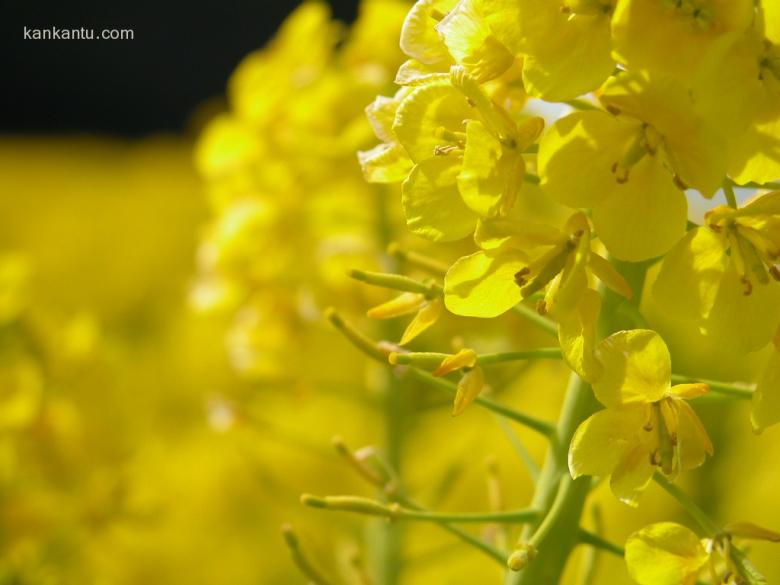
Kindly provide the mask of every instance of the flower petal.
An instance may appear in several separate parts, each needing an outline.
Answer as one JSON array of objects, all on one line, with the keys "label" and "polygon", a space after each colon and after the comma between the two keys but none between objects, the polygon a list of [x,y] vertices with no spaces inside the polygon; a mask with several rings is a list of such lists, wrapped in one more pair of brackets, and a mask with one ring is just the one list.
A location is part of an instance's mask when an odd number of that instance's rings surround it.
[{"label": "flower petal", "polygon": [[423,161],[415,166],[408,178],[403,184],[402,195],[402,203],[408,227],[417,235],[433,241],[451,241],[461,239],[472,233],[476,224],[476,215],[465,205],[457,188],[456,177],[460,169],[458,161],[448,157],[437,157]]},{"label": "flower petal", "polygon": [[452,416],[459,416],[476,398],[481,392],[485,386],[484,371],[479,367],[475,367],[464,374],[458,383],[457,390],[453,405]]},{"label": "flower petal", "polygon": [[571,114],[557,120],[541,140],[538,157],[538,168],[542,189],[556,201],[571,207],[595,207],[599,202],[617,189],[619,185],[612,171],[613,165],[622,158],[623,153],[641,128],[639,122],[628,122],[601,111],[584,111]]},{"label": "flower petal", "polygon": [[604,366],[604,373],[592,386],[598,400],[607,407],[614,407],[625,404],[655,402],[664,397],[670,387],[671,373],[671,359],[666,344],[655,331],[638,329],[618,332],[605,339],[599,346],[597,355]]},{"label": "flower petal", "polygon": [[678,421],[677,434],[677,446],[680,470],[688,470],[697,468],[704,463],[706,456],[714,454],[714,448],[705,428],[693,408],[686,401],[676,399],[675,404],[677,408]]},{"label": "flower petal", "polygon": [[448,310],[456,315],[489,318],[501,315],[520,301],[522,297],[520,287],[515,284],[514,275],[529,262],[526,255],[514,249],[500,249],[493,251],[482,251],[459,259],[448,271],[445,277],[445,304]]},{"label": "flower petal", "polygon": [[775,348],[770,357],[753,394],[751,416],[752,425],[755,432],[759,433],[768,427],[780,422],[780,348]]},{"label": "flower petal", "polygon": [[[651,462],[651,450],[646,442],[641,440],[635,446],[625,454],[613,472],[610,479],[610,487],[614,495],[622,502],[632,507],[637,507],[639,499],[651,480],[656,468]],[[650,433],[643,433],[649,436]]]},{"label": "flower petal", "polygon": [[687,217],[687,198],[674,184],[669,172],[656,157],[646,156],[631,169],[628,181],[615,187],[593,210],[593,222],[595,230],[610,253],[619,259],[634,262],[656,257],[668,251],[685,233]]},{"label": "flower petal", "polygon": [[521,155],[517,150],[506,148],[480,121],[472,120],[467,124],[467,137],[462,166],[458,179],[458,186],[463,200],[470,208],[483,217],[492,217],[500,213],[505,214],[512,208],[521,182],[525,166]]},{"label": "flower petal", "polygon": [[625,557],[629,572],[633,580],[640,585],[693,585],[700,570],[707,561],[708,556],[697,535],[687,528],[675,523],[664,522],[650,525],[631,535],[627,541]]},{"label": "flower petal", "polygon": [[641,428],[646,418],[646,406],[636,406],[619,410],[605,409],[597,412],[580,424],[573,436],[568,453],[568,466],[573,479],[583,475],[604,476],[611,474],[629,450],[633,448],[637,434],[642,432]]},{"label": "flower petal", "polygon": [[664,259],[657,279],[653,287],[654,299],[665,312],[678,319],[693,320],[707,316],[715,302],[722,278],[728,264],[727,247],[721,236],[707,228],[699,228],[690,231],[671,249]]},{"label": "flower petal", "polygon": [[417,314],[407,327],[402,336],[399,345],[405,345],[409,343],[437,322],[443,310],[443,302],[438,298],[431,301],[420,309]]},{"label": "flower petal", "polygon": [[577,310],[559,317],[558,326],[558,337],[564,359],[569,367],[585,380],[591,382],[601,375],[603,367],[595,356],[596,324],[601,307],[601,297],[595,290],[587,289],[583,295],[579,304]]}]

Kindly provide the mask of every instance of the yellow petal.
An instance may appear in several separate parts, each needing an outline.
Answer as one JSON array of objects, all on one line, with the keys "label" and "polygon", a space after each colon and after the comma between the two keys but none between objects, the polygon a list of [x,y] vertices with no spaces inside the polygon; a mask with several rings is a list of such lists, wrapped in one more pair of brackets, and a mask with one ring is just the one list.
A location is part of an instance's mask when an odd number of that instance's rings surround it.
[{"label": "yellow petal", "polygon": [[587,288],[576,310],[560,317],[558,323],[558,337],[564,359],[571,369],[584,379],[591,382],[601,375],[603,367],[595,356],[596,334],[596,324],[601,307],[601,297],[597,292]]},{"label": "yellow petal", "polygon": [[416,60],[412,59],[403,63],[398,70],[394,82],[399,85],[404,86],[418,86],[427,84],[431,82],[446,81],[449,77],[449,66],[426,65]]},{"label": "yellow petal", "polygon": [[514,277],[517,272],[528,264],[527,256],[521,252],[513,249],[500,249],[493,251],[482,251],[459,259],[448,271],[445,277],[445,303],[448,310],[456,315],[489,318],[495,317],[504,313],[520,301],[522,297],[520,288],[515,282]]},{"label": "yellow petal", "polygon": [[595,276],[606,286],[615,292],[627,299],[631,299],[633,295],[630,285],[625,279],[617,270],[612,263],[597,254],[591,253],[588,258],[588,266]]},{"label": "yellow petal", "polygon": [[648,526],[630,536],[626,544],[625,558],[631,578],[639,585],[694,585],[699,572],[708,560],[708,556],[697,535],[687,528],[675,523],[664,522]]},{"label": "yellow petal", "polygon": [[[682,80],[689,80],[696,74],[705,60],[724,53],[749,26],[753,17],[753,0],[712,0],[702,6],[698,18],[691,14],[684,14],[684,8],[653,0],[626,0],[617,3],[612,21],[612,29],[616,56],[619,61],[636,70],[645,69],[657,74],[670,74]],[[650,29],[653,34],[647,34]]]},{"label": "yellow petal", "polygon": [[479,0],[461,0],[458,4],[436,27],[437,32],[441,35],[451,55],[458,64],[463,66],[469,74],[481,83],[498,77],[511,66],[515,58],[503,44],[494,36],[481,12]]},{"label": "yellow petal", "polygon": [[690,405],[682,400],[675,400],[678,419],[677,433],[679,464],[681,470],[695,469],[704,463],[707,455],[713,455],[714,449],[707,432],[698,416]]},{"label": "yellow petal", "polygon": [[655,257],[667,252],[685,233],[687,218],[687,200],[683,192],[675,186],[667,170],[656,157],[646,156],[631,169],[629,181],[615,187],[593,210],[593,223],[596,232],[608,251],[618,259],[635,262]]},{"label": "yellow petal", "polygon": [[387,319],[405,315],[418,311],[426,301],[425,296],[418,293],[405,292],[400,295],[384,303],[372,308],[367,312],[367,316],[371,318],[382,319]]},{"label": "yellow petal", "polygon": [[780,533],[757,525],[750,522],[732,522],[723,527],[723,532],[739,538],[743,538],[751,540],[759,540],[771,542],[780,542]]},{"label": "yellow petal", "polygon": [[771,341],[780,321],[780,288],[773,281],[764,286],[754,282],[750,295],[745,295],[745,287],[731,262],[725,271],[715,301],[707,319],[702,325],[706,335],[714,339],[724,351],[730,351],[736,354],[743,354],[760,349]]},{"label": "yellow petal", "polygon": [[367,151],[359,151],[357,155],[366,181],[373,183],[395,183],[400,182],[407,178],[414,166],[403,147],[398,144],[387,144],[383,143]]},{"label": "yellow petal", "polygon": [[437,157],[422,161],[416,165],[403,185],[402,194],[402,203],[408,227],[411,231],[420,236],[435,241],[451,241],[461,239],[472,233],[476,225],[476,215],[464,204],[456,183],[456,177],[460,169],[458,161],[449,157]]},{"label": "yellow petal", "polygon": [[698,190],[706,197],[710,197],[719,189],[728,166],[728,150],[730,138],[723,128],[722,117],[714,119],[699,114],[687,84],[671,78],[648,77],[646,73],[629,73],[613,77],[605,86],[601,99],[607,105],[617,109],[626,115],[649,124],[660,139],[657,156],[687,185]]},{"label": "yellow petal", "polygon": [[608,14],[578,16],[574,18],[570,18],[560,10],[560,6],[546,1],[540,10],[552,13],[551,17],[557,20],[553,34],[547,37],[547,42],[539,43],[524,60],[523,79],[526,90],[533,96],[549,101],[559,102],[572,99],[596,89],[609,77],[615,67],[611,54],[610,20]]},{"label": "yellow petal", "polygon": [[[656,469],[650,461],[652,450],[646,443],[639,441],[631,450],[627,452],[614,470],[610,478],[610,487],[614,495],[622,502],[632,507],[638,506],[639,499],[649,483]],[[643,438],[650,434],[645,432]]]},{"label": "yellow petal", "polygon": [[452,412],[452,416],[458,416],[472,403],[481,392],[485,385],[484,374],[481,368],[475,367],[464,374],[458,384]]},{"label": "yellow petal", "polygon": [[642,427],[647,417],[647,406],[634,406],[618,410],[605,409],[595,413],[579,425],[571,441],[568,456],[569,471],[574,479],[583,475],[608,476],[616,468],[628,451],[632,450],[637,441],[637,434],[643,432]]},{"label": "yellow petal", "polygon": [[374,101],[365,108],[366,116],[373,129],[375,134],[380,141],[387,142],[395,142],[395,135],[392,128],[397,110],[402,100],[400,98],[403,94],[397,97],[377,96]]},{"label": "yellow petal", "polygon": [[396,113],[392,131],[416,163],[433,157],[437,147],[449,144],[440,135],[442,129],[454,132],[463,132],[465,120],[475,117],[474,112],[469,106],[463,94],[447,82],[440,81],[414,88],[403,100]]},{"label": "yellow petal", "polygon": [[434,376],[443,376],[463,368],[473,368],[477,362],[477,355],[475,351],[471,349],[464,348],[457,353],[445,358],[433,373]]},{"label": "yellow petal", "polygon": [[563,204],[575,208],[596,206],[602,199],[617,190],[619,185],[612,170],[615,163],[623,158],[623,153],[639,131],[641,125],[637,122],[629,122],[600,111],[575,112],[557,120],[541,140],[538,157],[538,169],[542,188],[550,197]]},{"label": "yellow petal", "polygon": [[458,0],[419,0],[411,7],[402,27],[400,45],[402,50],[411,57],[425,64],[432,64],[449,59],[449,53],[441,38],[436,32],[435,27],[438,21],[433,18],[433,12],[446,13],[456,5]]},{"label": "yellow petal", "polygon": [[664,311],[678,319],[693,320],[707,316],[715,302],[720,284],[727,266],[726,244],[720,235],[707,228],[698,228],[688,232],[669,252],[664,259],[657,279],[653,287],[654,299]]},{"label": "yellow petal", "polygon": [[562,237],[560,230],[546,224],[537,223],[515,218],[509,219],[496,218],[492,219],[484,219],[479,221],[474,235],[475,241],[484,250],[495,249],[501,246],[512,247],[521,250],[527,250],[542,246],[550,246],[559,243]]},{"label": "yellow petal", "polygon": [[399,344],[404,345],[409,343],[433,325],[434,325],[442,313],[443,305],[441,299],[434,299],[420,309],[414,318],[407,327],[403,334]]},{"label": "yellow petal", "polygon": [[593,383],[593,388],[598,400],[607,407],[614,407],[625,404],[655,402],[664,397],[670,387],[671,373],[671,358],[665,343],[658,334],[650,330],[637,329],[615,333],[600,343],[597,354],[604,367],[604,371],[601,377]]},{"label": "yellow petal", "polygon": [[768,427],[780,422],[780,349],[774,349],[761,375],[752,398],[751,420],[754,430],[759,433]]},{"label": "yellow petal", "polygon": [[461,171],[458,176],[458,186],[463,200],[470,208],[483,217],[492,217],[500,213],[506,214],[514,204],[524,171],[524,162],[518,150],[505,147],[481,122],[473,120],[468,123],[466,144]]},{"label": "yellow petal", "polygon": [[671,387],[670,394],[679,398],[688,399],[697,398],[703,396],[709,392],[710,388],[707,384],[701,383],[688,383],[684,384],[678,384]]}]

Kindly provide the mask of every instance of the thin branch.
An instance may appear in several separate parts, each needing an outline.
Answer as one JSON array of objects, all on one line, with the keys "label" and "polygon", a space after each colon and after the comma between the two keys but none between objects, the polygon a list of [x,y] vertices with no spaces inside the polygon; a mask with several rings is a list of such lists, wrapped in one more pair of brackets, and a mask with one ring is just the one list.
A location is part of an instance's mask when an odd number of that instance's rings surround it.
[{"label": "thin branch", "polygon": [[680,488],[672,483],[663,475],[657,473],[653,476],[653,480],[675,499],[686,511],[704,532],[706,536],[713,537],[719,533],[720,529],[698,505]]},{"label": "thin branch", "polygon": [[[527,350],[479,354],[476,358],[477,364],[486,365],[515,361],[521,361],[533,359],[562,359],[562,353],[559,347],[550,347]],[[437,366],[445,359],[450,357],[454,354],[431,352],[416,352],[402,353],[392,353],[389,358],[391,364],[412,365],[423,366],[421,365]]]},{"label": "thin branch", "polygon": [[536,310],[521,303],[513,307],[514,311],[530,321],[535,325],[551,335],[558,337],[557,336],[557,325],[545,316],[539,314]]},{"label": "thin branch", "polygon": [[753,395],[753,390],[747,387],[740,385],[717,381],[698,379],[682,375],[672,374],[672,382],[677,383],[692,383],[699,382],[708,385],[711,391],[717,393],[741,399],[748,400],[752,399]]},{"label": "thin branch", "polygon": [[534,484],[538,481],[540,471],[539,467],[530,454],[524,444],[510,425],[502,416],[495,415],[496,420],[502,430],[518,455],[522,460]]},{"label": "thin branch", "polygon": [[623,557],[625,553],[624,549],[618,545],[609,541],[597,534],[581,528],[578,533],[580,543],[585,544],[610,553],[619,557]]},{"label": "thin branch", "polygon": [[319,497],[306,494],[301,497],[301,503],[310,507],[335,511],[353,512],[371,516],[383,517],[392,520],[403,520],[442,523],[522,523],[534,521],[539,515],[538,510],[528,509],[473,513],[451,513],[437,512],[406,507],[396,504],[385,504],[377,500],[356,496],[331,496]]},{"label": "thin branch", "polygon": [[333,585],[333,582],[324,577],[321,573],[306,556],[300,546],[298,538],[291,525],[285,524],[281,529],[283,538],[286,544],[295,565],[308,580],[315,585]]},{"label": "thin branch", "polygon": [[[553,439],[555,432],[555,426],[551,423],[520,412],[480,395],[473,402],[508,419],[513,420],[543,435],[548,438]],[[429,373],[411,366],[408,371],[409,375],[419,380],[446,391],[454,396],[457,392],[457,385],[443,378],[436,377]]]}]

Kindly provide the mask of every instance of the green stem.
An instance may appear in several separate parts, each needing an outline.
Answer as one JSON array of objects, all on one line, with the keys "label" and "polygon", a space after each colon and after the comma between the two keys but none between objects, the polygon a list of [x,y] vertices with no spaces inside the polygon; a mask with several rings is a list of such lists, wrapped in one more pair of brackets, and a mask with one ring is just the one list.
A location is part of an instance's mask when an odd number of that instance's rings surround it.
[{"label": "green stem", "polygon": [[414,251],[402,249],[397,243],[391,243],[388,247],[388,254],[400,261],[421,269],[440,277],[444,276],[448,269],[447,265],[437,260]]},{"label": "green stem", "polygon": [[579,540],[578,532],[581,513],[590,485],[590,478],[583,477],[576,480],[569,479],[565,486],[566,492],[558,499],[558,492],[562,477],[568,477],[567,457],[570,440],[579,423],[596,410],[597,405],[589,386],[575,374],[571,374],[555,435],[556,439],[550,446],[531,504],[531,508],[544,510],[544,519],[552,514],[555,520],[547,523],[543,520],[540,526],[532,525],[525,528],[520,541],[529,542],[538,530],[543,530],[542,544],[535,559],[522,572],[508,573],[506,581],[507,585],[558,585],[567,559]]},{"label": "green stem", "polygon": [[716,381],[700,379],[674,374],[672,376],[672,382],[677,383],[700,383],[707,384],[712,392],[718,393],[741,399],[751,400],[753,396],[753,390],[743,386]]},{"label": "green stem", "polygon": [[301,497],[301,502],[310,507],[338,511],[352,512],[368,515],[383,517],[393,520],[405,520],[438,523],[522,523],[536,520],[539,516],[539,510],[525,509],[489,512],[469,513],[450,513],[436,512],[422,509],[418,506],[412,507],[403,507],[397,504],[388,505],[376,500],[355,496],[333,496],[319,497],[307,494]]},{"label": "green stem", "polygon": [[623,557],[625,553],[624,548],[607,540],[597,534],[580,528],[579,533],[579,542],[610,553],[619,557]]},{"label": "green stem", "polygon": [[[406,431],[408,409],[408,391],[392,372],[386,371],[383,380],[382,406],[384,413],[384,450],[388,464],[395,473],[400,483],[403,476],[403,455]],[[403,527],[393,523],[383,523],[377,527],[377,541],[375,565],[377,569],[377,585],[398,585],[403,571]],[[374,193],[378,239],[378,244],[386,251],[392,240],[393,230],[388,194],[380,189]],[[382,326],[382,335],[384,339],[400,339],[400,332],[396,323],[386,322]],[[385,263],[384,269],[390,272],[397,271],[396,260],[388,255],[384,257]],[[387,354],[380,350],[383,362],[387,363]]]},{"label": "green stem", "polygon": [[675,499],[686,511],[708,537],[713,537],[719,533],[720,529],[698,505],[680,488],[671,482],[664,476],[658,473],[653,476],[654,481]]},{"label": "green stem", "polygon": [[521,303],[514,306],[513,310],[546,332],[553,336],[557,337],[557,328],[556,324],[546,317],[539,314],[536,310]]},{"label": "green stem", "polygon": [[495,415],[495,419],[516,452],[523,462],[535,486],[538,481],[540,470],[538,466],[525,446],[509,423],[501,416]]},{"label": "green stem", "polygon": [[349,276],[354,279],[375,286],[405,292],[409,292],[421,294],[431,297],[440,297],[443,293],[441,287],[435,283],[421,282],[400,274],[375,272],[369,272],[356,269],[349,271]]},{"label": "green stem", "polygon": [[[544,538],[534,560],[520,572],[507,574],[506,585],[558,585],[570,554],[579,541],[580,520],[591,482],[589,476],[561,484],[561,479],[569,474],[567,457],[570,441],[577,427],[599,407],[589,386],[575,374],[571,374],[554,440],[550,445],[530,507],[544,511],[544,517],[551,516],[550,522],[545,526],[545,520],[538,526],[526,526],[520,542],[529,542],[537,529],[542,529]],[[631,327],[632,321],[619,314],[616,308],[625,300],[611,291],[603,289],[603,306],[598,325],[599,336],[605,337],[615,331]],[[633,301],[638,305],[643,288],[645,272],[650,262],[635,264],[616,262],[616,266],[626,279],[635,293]],[[565,493],[558,499],[558,489],[565,487]]]},{"label": "green stem", "polygon": [[[488,365],[507,362],[534,359],[562,359],[562,352],[557,346],[550,348],[541,348],[529,350],[481,354],[476,357],[477,363],[481,365]],[[418,365],[438,366],[444,359],[451,357],[453,354],[433,352],[411,352],[409,353],[393,353],[389,358],[391,363],[405,365]]]},{"label": "green stem", "polygon": [[[517,411],[483,396],[477,396],[473,402],[497,414],[514,421],[531,429],[549,438],[555,434],[555,426],[551,423]],[[410,366],[407,374],[432,386],[446,391],[454,396],[457,392],[457,385],[443,378],[436,377],[429,373]]]},{"label": "green stem", "polygon": [[734,190],[733,185],[730,180],[724,180],[722,187],[726,200],[729,206],[734,209],[738,209],[738,206]]},{"label": "green stem", "polygon": [[594,110],[599,110],[599,107],[591,103],[584,100],[578,99],[574,99],[563,102],[567,105],[577,110],[583,111]]},{"label": "green stem", "polygon": [[[475,536],[463,529],[445,522],[436,524],[441,528],[452,534],[464,542],[474,547],[495,560],[502,566],[504,566],[507,558],[507,553],[500,551],[481,539]],[[408,508],[420,511],[425,509],[413,501],[403,497],[397,497],[397,501]]]},{"label": "green stem", "polygon": [[282,526],[282,535],[295,565],[308,580],[315,585],[332,585],[331,581],[324,577],[318,568],[314,566],[301,549],[298,538],[293,529],[289,524]]}]

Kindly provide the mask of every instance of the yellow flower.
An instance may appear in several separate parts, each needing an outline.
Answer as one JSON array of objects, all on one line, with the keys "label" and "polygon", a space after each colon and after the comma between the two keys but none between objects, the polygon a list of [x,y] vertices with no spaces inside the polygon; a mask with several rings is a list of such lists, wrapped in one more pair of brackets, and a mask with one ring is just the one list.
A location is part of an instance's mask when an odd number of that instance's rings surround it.
[{"label": "yellow flower", "polygon": [[379,319],[389,319],[414,313],[415,316],[403,333],[399,344],[405,346],[433,325],[441,315],[443,308],[443,300],[439,297],[431,299],[420,293],[405,292],[389,301],[371,309],[367,313],[368,317]]},{"label": "yellow flower", "polygon": [[748,522],[737,522],[726,525],[720,533],[710,538],[701,539],[689,529],[676,523],[663,522],[647,526],[632,534],[626,542],[625,557],[629,573],[637,585],[694,585],[700,573],[706,568],[712,583],[761,585],[767,582],[741,551],[732,545],[733,537],[774,542],[780,541],[780,534]]},{"label": "yellow flower", "polygon": [[520,13],[518,18],[509,21],[516,23],[516,34],[519,38],[520,50],[523,54],[523,81],[527,91],[532,95],[550,101],[564,101],[597,89],[609,76],[616,67],[611,55],[610,20],[615,0],[518,0],[508,5],[515,4]]},{"label": "yellow flower", "polygon": [[694,585],[701,570],[707,562],[709,556],[698,536],[684,526],[669,521],[650,525],[634,533],[628,538],[625,549],[625,557],[630,576],[639,585]]},{"label": "yellow flower", "polygon": [[704,331],[735,351],[744,353],[758,349],[769,342],[780,320],[780,286],[771,280],[780,280],[777,264],[780,257],[780,191],[758,197],[740,209],[719,206],[706,215],[706,226],[692,230],[672,248],[665,258],[653,289],[654,298],[667,313],[678,319],[695,320]]},{"label": "yellow flower", "polygon": [[[554,317],[574,311],[588,286],[588,275],[592,274],[621,295],[631,297],[630,287],[605,259],[591,251],[590,227],[584,214],[576,213],[570,217],[563,230],[514,219],[481,222],[475,235],[476,242],[483,249],[454,263],[445,276],[445,303],[449,311],[459,315],[489,318],[502,314],[521,301],[546,288],[543,310]],[[538,248],[547,248],[539,253]]]},{"label": "yellow flower", "polygon": [[484,371],[477,364],[477,353],[473,350],[464,348],[457,353],[444,359],[440,365],[434,372],[434,376],[443,376],[456,371],[461,370],[463,374],[458,384],[456,394],[453,405],[452,416],[458,416],[472,403],[485,387]]},{"label": "yellow flower", "polygon": [[458,4],[446,15],[436,27],[454,61],[463,67],[467,73],[480,83],[496,78],[512,66],[515,57],[510,51],[492,32],[490,24],[504,17],[500,11],[491,10],[491,0],[461,0]]},{"label": "yellow flower", "polygon": [[445,78],[437,78],[425,84],[401,90],[394,98],[379,98],[366,110],[376,134],[384,143],[359,155],[366,177],[376,182],[396,181],[409,174],[403,184],[402,201],[408,227],[416,234],[435,241],[459,240],[473,232],[478,218],[506,214],[514,205],[525,169],[522,153],[541,133],[543,126],[542,118],[532,118],[518,125],[503,109],[496,105],[475,80],[460,67],[455,66]]},{"label": "yellow flower", "polygon": [[778,328],[773,341],[773,350],[757,384],[753,395],[752,404],[751,419],[754,430],[758,433],[762,432],[765,428],[780,422],[780,328]]},{"label": "yellow flower", "polygon": [[753,17],[753,0],[621,0],[617,4],[612,21],[612,29],[616,59],[633,70],[645,69],[654,74],[670,74],[684,81],[690,80],[707,61],[722,55],[751,24]]},{"label": "yellow flower", "polygon": [[540,142],[538,166],[543,189],[554,199],[570,207],[592,207],[595,231],[612,255],[623,260],[638,261],[661,255],[670,249],[684,234],[687,217],[687,202],[682,189],[689,185],[708,197],[715,193],[720,185],[727,166],[725,140],[716,126],[697,113],[689,93],[679,84],[671,80],[651,80],[641,74],[622,74],[606,83],[601,99],[614,115],[600,111],[577,112],[558,120]]},{"label": "yellow flower", "polygon": [[573,437],[569,452],[569,468],[574,478],[584,475],[610,476],[612,492],[623,502],[634,506],[656,470],[673,477],[680,471],[698,467],[713,450],[709,437],[697,415],[684,399],[700,396],[708,391],[706,384],[683,384],[671,386],[671,360],[667,347],[658,334],[649,330],[634,330],[615,333],[600,343],[596,353],[603,366],[602,375],[592,383],[595,396],[606,408],[593,415],[580,425]]}]

